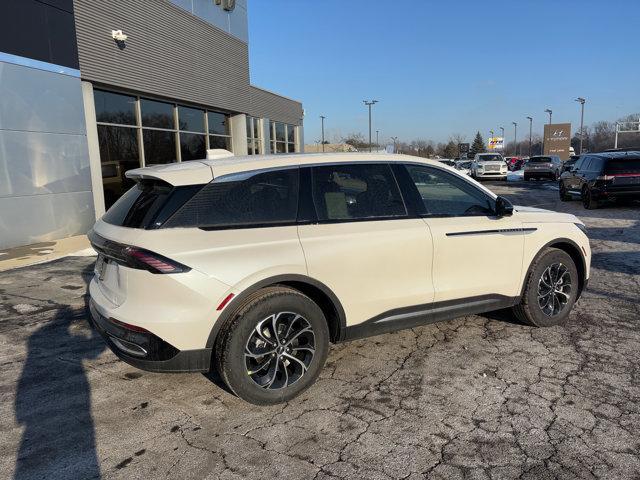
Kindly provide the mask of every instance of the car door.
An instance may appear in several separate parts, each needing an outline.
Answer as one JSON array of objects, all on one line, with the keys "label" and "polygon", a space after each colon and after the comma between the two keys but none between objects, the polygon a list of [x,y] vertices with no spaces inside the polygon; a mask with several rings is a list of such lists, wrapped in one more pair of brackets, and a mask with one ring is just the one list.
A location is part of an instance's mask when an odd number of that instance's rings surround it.
[{"label": "car door", "polygon": [[434,306],[441,305],[445,308],[460,307],[461,311],[481,309],[482,305],[499,307],[507,304],[520,293],[524,239],[522,225],[516,216],[495,216],[495,199],[486,191],[467,179],[435,167],[416,164],[405,164],[406,171],[413,183],[422,208],[421,216],[429,227],[433,243],[433,264]]},{"label": "car door", "polygon": [[570,170],[565,180],[565,186],[569,192],[579,193],[581,189],[581,184],[582,184],[580,175],[581,175],[582,169],[586,162],[588,164],[588,157],[581,156],[576,162]]},{"label": "car door", "polygon": [[307,193],[311,195],[316,218],[298,227],[299,236],[306,260],[309,276],[330,288],[340,301],[345,311],[347,326],[354,326],[369,320],[381,319],[402,308],[431,304],[433,299],[432,266],[432,244],[428,226],[418,217],[407,210],[395,177],[389,164],[356,162],[308,167],[310,185]]}]

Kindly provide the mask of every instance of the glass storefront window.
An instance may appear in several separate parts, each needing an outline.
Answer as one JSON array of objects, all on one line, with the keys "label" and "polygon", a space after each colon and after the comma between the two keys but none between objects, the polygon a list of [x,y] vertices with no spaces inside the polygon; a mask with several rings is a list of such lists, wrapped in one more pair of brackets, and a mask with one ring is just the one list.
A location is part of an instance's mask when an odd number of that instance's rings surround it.
[{"label": "glass storefront window", "polygon": [[231,138],[227,137],[214,135],[209,136],[210,149],[225,149],[231,152]]},{"label": "glass storefront window", "polygon": [[248,116],[246,117],[247,125],[247,133],[248,137],[247,142],[249,155],[257,155],[261,153],[260,149],[261,139],[262,137],[260,131],[260,119]]},{"label": "glass storefront window", "polygon": [[287,125],[287,142],[292,143],[296,142],[295,141],[295,126],[293,125]]},{"label": "glass storefront window", "polygon": [[205,135],[186,133],[180,133],[180,142],[181,160],[184,161],[199,159],[206,159],[206,144]]},{"label": "glass storefront window", "polygon": [[178,121],[179,129],[183,131],[198,132],[205,133],[204,124],[204,110],[183,106],[178,106]]},{"label": "glass storefront window", "polygon": [[141,118],[143,127],[151,127],[167,129],[175,129],[174,118],[173,112],[174,108],[173,104],[146,99],[141,99]]},{"label": "glass storefront window", "polygon": [[125,176],[126,171],[136,168],[140,166],[137,132],[136,128],[110,126],[111,125],[98,125],[98,135],[105,201],[105,205],[107,209],[127,190],[135,183]]},{"label": "glass storefront window", "polygon": [[143,129],[143,140],[145,161],[145,165],[163,164],[176,162],[176,141],[174,132],[170,131],[147,129]]},{"label": "glass storefront window", "polygon": [[286,138],[285,136],[286,134],[285,123],[275,122],[275,137],[276,141],[281,142],[279,141],[286,142]]},{"label": "glass storefront window", "polygon": [[208,129],[210,134],[227,136],[230,135],[229,130],[229,116],[225,114],[217,112],[213,112],[209,111],[207,115],[208,115]]},{"label": "glass storefront window", "polygon": [[127,95],[99,90],[94,90],[94,98],[97,122],[127,125],[136,125],[136,120],[135,110],[136,106],[136,97]]},{"label": "glass storefront window", "polygon": [[288,150],[286,150],[290,153],[295,153],[295,144],[293,143],[288,143]]}]

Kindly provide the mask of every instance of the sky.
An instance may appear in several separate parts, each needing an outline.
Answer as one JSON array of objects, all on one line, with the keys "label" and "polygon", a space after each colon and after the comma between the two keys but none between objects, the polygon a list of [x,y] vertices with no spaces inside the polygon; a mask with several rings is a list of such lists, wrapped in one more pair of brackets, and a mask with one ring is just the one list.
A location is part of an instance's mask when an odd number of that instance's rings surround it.
[{"label": "sky", "polygon": [[580,107],[574,98],[585,97],[585,125],[601,120],[612,120],[640,110],[640,0],[495,0],[488,2],[473,0],[348,0],[248,0],[250,73],[251,83],[303,102],[306,144],[320,140],[320,115],[325,115],[325,137],[329,140],[355,132],[368,136],[368,115],[363,99],[380,100],[373,108],[373,131],[380,130],[380,143],[387,143],[392,135],[405,142],[417,139],[447,141],[452,134],[461,134],[470,142],[478,129],[485,137],[505,126],[507,141],[513,141],[513,122],[518,122],[518,138],[528,134],[528,116],[534,117],[533,132],[542,133],[542,124],[549,119],[544,109],[552,108],[554,122],[572,122],[572,131],[579,129]]}]

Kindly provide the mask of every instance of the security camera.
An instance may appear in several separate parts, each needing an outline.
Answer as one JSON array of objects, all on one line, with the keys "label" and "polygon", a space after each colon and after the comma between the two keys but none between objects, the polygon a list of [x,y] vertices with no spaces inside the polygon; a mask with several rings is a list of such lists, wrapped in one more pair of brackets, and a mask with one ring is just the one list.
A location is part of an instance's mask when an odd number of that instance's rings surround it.
[{"label": "security camera", "polygon": [[120,42],[124,42],[128,38],[127,35],[122,32],[122,30],[112,30],[112,38],[117,41]]}]

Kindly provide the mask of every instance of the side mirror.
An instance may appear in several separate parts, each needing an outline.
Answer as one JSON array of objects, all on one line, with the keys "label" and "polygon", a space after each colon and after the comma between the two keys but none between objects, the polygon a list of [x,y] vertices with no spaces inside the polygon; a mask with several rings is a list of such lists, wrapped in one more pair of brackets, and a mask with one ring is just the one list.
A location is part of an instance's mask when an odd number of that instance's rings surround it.
[{"label": "side mirror", "polygon": [[495,209],[497,217],[512,216],[514,208],[510,201],[503,197],[499,195],[496,199]]}]

